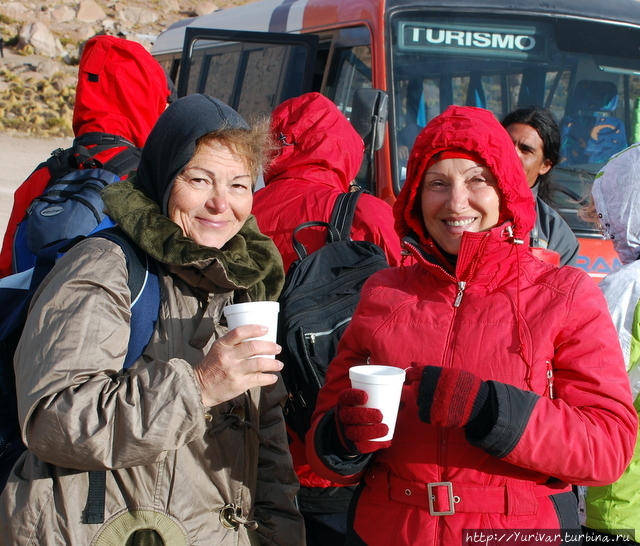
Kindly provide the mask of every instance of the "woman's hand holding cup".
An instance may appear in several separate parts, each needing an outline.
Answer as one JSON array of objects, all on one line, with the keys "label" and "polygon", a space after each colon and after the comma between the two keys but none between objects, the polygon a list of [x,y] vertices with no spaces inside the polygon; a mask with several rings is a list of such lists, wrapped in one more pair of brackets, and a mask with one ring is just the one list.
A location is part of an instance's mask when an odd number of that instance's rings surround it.
[{"label": "woman's hand holding cup", "polygon": [[250,389],[270,385],[277,381],[278,376],[273,373],[282,370],[283,364],[274,357],[281,352],[281,347],[273,342],[258,338],[265,335],[269,329],[265,326],[254,324],[236,327],[214,342],[209,352],[199,364],[193,368],[201,390],[202,399],[205,407],[211,407],[232,399]]}]

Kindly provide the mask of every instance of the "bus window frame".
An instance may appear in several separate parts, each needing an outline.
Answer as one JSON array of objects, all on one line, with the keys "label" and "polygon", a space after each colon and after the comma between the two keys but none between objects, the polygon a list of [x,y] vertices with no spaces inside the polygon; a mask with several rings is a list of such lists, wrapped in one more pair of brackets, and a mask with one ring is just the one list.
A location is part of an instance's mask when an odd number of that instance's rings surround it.
[{"label": "bus window frame", "polygon": [[190,27],[185,29],[185,35],[180,64],[180,71],[177,84],[178,96],[182,97],[187,94],[193,48],[196,41],[203,40],[214,42],[233,42],[291,46],[302,46],[308,52],[301,84],[302,94],[311,91],[315,60],[318,48],[319,37],[313,34],[299,34],[267,32],[196,28]]},{"label": "bus window frame", "polygon": [[[498,19],[497,26],[512,18],[523,28],[529,25],[542,26],[549,25],[551,32],[549,44],[558,58],[563,60],[551,82],[543,80],[555,72],[549,69],[554,63],[544,66],[544,77],[536,79],[532,69],[522,73],[522,81],[514,104],[510,104],[513,99],[504,92],[510,91],[508,82],[501,82],[502,102],[503,116],[514,108],[536,103],[552,110],[559,124],[567,112],[568,103],[564,104],[563,111],[559,112],[555,101],[557,88],[562,79],[568,77],[568,82],[565,86],[570,94],[577,81],[583,77],[578,74],[572,62],[566,60],[577,55],[590,56],[601,65],[607,57],[595,52],[592,45],[575,48],[562,47],[557,37],[560,23],[540,14],[514,14],[501,14]],[[418,10],[403,8],[390,11],[385,20],[385,28],[392,38],[386,55],[389,69],[387,75],[389,89],[396,89],[396,76],[395,59],[398,23],[405,19],[409,19],[420,14]],[[396,134],[391,134],[389,141],[391,166],[391,182],[395,196],[399,193],[403,182],[400,177],[400,167],[398,157],[398,143]],[[633,124],[629,80],[626,76],[623,80],[623,87],[618,89],[625,127],[629,129]],[[462,21],[461,25],[468,25],[471,20],[477,20],[480,25],[486,22],[483,15],[456,12],[449,14],[438,13],[435,17],[436,23],[448,23],[447,19],[459,17]],[[522,96],[523,84],[534,82],[539,86],[536,90],[541,96],[534,100],[528,100]],[[394,92],[390,92],[390,121],[394,126],[398,124],[397,115],[397,97]],[[611,57],[615,66],[619,65],[626,57]],[[590,22],[596,28],[604,29],[607,25],[602,22]],[[440,95],[448,82],[443,82],[440,75]],[[636,66],[638,59],[629,59],[628,63],[630,67]],[[587,21],[581,21],[579,25],[587,25]],[[620,117],[619,112],[615,116]]]}]

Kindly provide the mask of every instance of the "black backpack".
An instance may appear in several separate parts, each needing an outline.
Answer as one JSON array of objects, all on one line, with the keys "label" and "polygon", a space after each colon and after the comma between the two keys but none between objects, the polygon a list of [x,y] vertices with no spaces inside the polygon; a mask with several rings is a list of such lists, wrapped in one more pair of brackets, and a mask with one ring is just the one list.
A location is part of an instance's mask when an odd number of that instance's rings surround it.
[{"label": "black backpack", "polygon": [[[338,343],[352,316],[360,297],[360,291],[365,281],[375,272],[388,266],[383,250],[371,241],[350,241],[350,230],[357,202],[363,191],[340,194],[334,206],[330,222],[315,221],[303,223],[296,227],[293,233],[293,245],[299,259],[292,264],[286,276],[285,285],[279,299],[280,307],[278,331],[278,342],[283,349],[279,358],[284,364],[282,375],[288,394],[285,415],[287,423],[302,439],[309,428],[318,393],[324,382],[327,367],[336,354]],[[326,227],[328,234],[327,244],[310,254],[296,238],[298,231],[310,227]]]},{"label": "black backpack", "polygon": [[[78,236],[89,235],[105,218],[101,192],[107,185],[119,180],[137,167],[140,159],[141,150],[120,136],[97,132],[83,134],[75,139],[71,148],[55,150],[47,161],[36,169],[47,168],[51,177],[43,193],[34,199],[25,212],[25,217],[17,226],[13,244],[13,272],[19,272],[34,267],[37,254],[44,248]],[[127,147],[103,164],[94,157],[100,153],[111,148]]]}]

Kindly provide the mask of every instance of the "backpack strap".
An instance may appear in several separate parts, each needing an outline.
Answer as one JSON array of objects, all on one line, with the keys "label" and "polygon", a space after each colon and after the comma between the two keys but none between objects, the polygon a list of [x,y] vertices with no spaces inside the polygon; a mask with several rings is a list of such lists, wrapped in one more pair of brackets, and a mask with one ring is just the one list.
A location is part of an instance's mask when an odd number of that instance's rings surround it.
[{"label": "backpack strap", "polygon": [[64,148],[58,148],[51,153],[51,156],[44,164],[50,172],[50,182],[46,184],[48,186],[51,181],[54,181],[62,177],[71,172],[72,168],[70,165],[70,160],[73,154],[74,148],[62,149]]},{"label": "backpack strap", "polygon": [[331,218],[329,222],[317,221],[311,221],[300,224],[293,230],[292,237],[292,244],[297,255],[301,259],[306,258],[309,253],[304,245],[296,238],[296,234],[301,230],[310,227],[325,227],[327,230],[327,242],[328,244],[338,241],[345,240],[349,240],[351,228],[357,203],[364,190],[359,190],[355,192],[347,192],[339,194],[334,205]]},{"label": "backpack strap", "polygon": [[108,149],[108,148],[125,146],[135,148],[134,144],[130,142],[130,141],[119,135],[100,132],[89,132],[79,136],[74,139],[74,145],[80,145],[85,147],[90,146],[98,146],[103,148],[101,149]]},{"label": "backpack strap", "polygon": [[88,471],[89,479],[87,498],[87,502],[84,509],[82,522],[85,524],[104,524],[104,514],[106,483],[106,471]]},{"label": "backpack strap", "polygon": [[139,148],[132,147],[134,148],[127,148],[105,163],[104,164],[105,169],[114,173],[121,178],[137,168],[140,161],[142,150]]},{"label": "backpack strap", "polygon": [[[125,254],[128,272],[128,284],[131,294],[131,329],[129,342],[123,368],[127,369],[141,356],[153,333],[158,316],[161,301],[160,288],[155,262],[149,258],[147,254],[131,241],[129,237],[118,227],[108,227],[95,232],[91,235],[105,238],[119,245]],[[83,514],[83,524],[104,524],[104,516],[106,481],[106,471],[89,471],[89,484],[87,500]]]},{"label": "backpack strap", "polygon": [[[122,136],[98,132],[84,134],[74,139],[72,147],[67,149],[58,148],[52,152],[50,157],[45,163],[50,173],[50,180],[54,181],[83,166],[102,167],[122,177],[137,167],[141,154],[141,149],[136,147],[129,141]],[[127,148],[110,160],[103,164],[96,160],[94,156],[113,147],[123,147]]]},{"label": "backpack strap", "polygon": [[105,238],[119,245],[122,249],[126,258],[128,274],[128,279],[127,283],[131,294],[131,330],[127,353],[123,367],[127,369],[141,356],[153,333],[158,316],[160,305],[160,287],[155,262],[143,251],[118,227],[110,227],[93,233],[92,235]]},{"label": "backpack strap", "polygon": [[359,191],[342,193],[337,198],[333,210],[330,222],[339,231],[341,240],[349,240],[350,236],[351,228],[356,209],[357,203],[364,190],[357,190]]}]

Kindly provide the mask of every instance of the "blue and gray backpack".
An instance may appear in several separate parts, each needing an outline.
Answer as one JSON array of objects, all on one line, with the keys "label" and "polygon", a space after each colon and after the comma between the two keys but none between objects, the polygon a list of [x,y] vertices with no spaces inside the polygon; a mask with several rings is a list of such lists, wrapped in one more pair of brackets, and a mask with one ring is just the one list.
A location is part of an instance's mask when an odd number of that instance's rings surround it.
[{"label": "blue and gray backpack", "polygon": [[[107,185],[117,181],[136,168],[139,162],[141,150],[122,137],[105,133],[87,133],[75,139],[72,148],[55,150],[47,162],[37,168],[46,167],[50,173],[50,180],[42,194],[34,199],[27,210],[24,219],[18,224],[13,244],[13,272],[21,272],[34,267],[37,256],[43,249],[78,236],[85,236],[92,232],[105,218],[101,196],[101,192]],[[94,157],[101,152],[110,148],[127,146],[127,148],[103,164]]]},{"label": "blue and gray backpack", "polygon": [[[141,356],[153,333],[160,306],[160,290],[155,262],[134,244],[104,213],[101,195],[102,188],[137,168],[141,151],[123,138],[102,133],[90,133],[76,139],[72,148],[56,150],[46,164],[52,177],[42,195],[36,198],[28,208],[25,218],[18,226],[14,240],[13,265],[15,273],[0,281],[0,493],[4,487],[14,465],[26,448],[22,442],[17,409],[17,399],[14,369],[14,354],[23,330],[31,300],[39,285],[54,266],[58,258],[86,236],[107,238],[120,246],[125,254],[128,273],[128,284],[131,294],[131,330],[127,354],[122,368],[127,369]],[[90,472],[88,500],[84,513],[84,523],[100,523],[104,518],[104,472]],[[92,156],[103,150],[124,145],[128,148],[103,165]]]}]

